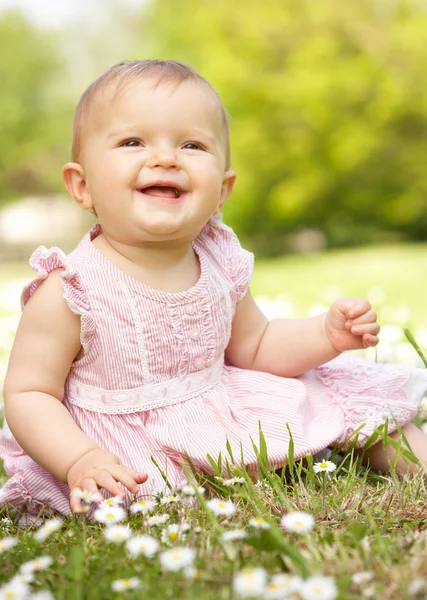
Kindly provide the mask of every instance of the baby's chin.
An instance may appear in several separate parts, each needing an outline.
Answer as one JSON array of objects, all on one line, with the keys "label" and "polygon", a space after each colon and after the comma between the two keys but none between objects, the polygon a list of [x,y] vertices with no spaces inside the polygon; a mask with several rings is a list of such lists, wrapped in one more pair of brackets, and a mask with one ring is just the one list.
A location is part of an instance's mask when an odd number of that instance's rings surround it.
[{"label": "baby's chin", "polygon": [[184,224],[181,219],[171,218],[170,215],[165,215],[163,219],[159,217],[153,218],[146,217],[140,220],[139,224],[141,228],[141,233],[147,241],[170,241],[187,238],[189,236]]}]

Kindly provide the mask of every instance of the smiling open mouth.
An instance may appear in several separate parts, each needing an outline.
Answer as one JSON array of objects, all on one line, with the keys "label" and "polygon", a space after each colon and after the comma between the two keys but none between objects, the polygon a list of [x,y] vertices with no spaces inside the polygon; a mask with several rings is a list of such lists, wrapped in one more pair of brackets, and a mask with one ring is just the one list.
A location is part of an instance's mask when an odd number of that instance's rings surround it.
[{"label": "smiling open mouth", "polygon": [[169,199],[179,199],[183,193],[182,191],[174,187],[168,186],[150,186],[140,190],[138,190],[142,193],[151,196],[164,198]]}]

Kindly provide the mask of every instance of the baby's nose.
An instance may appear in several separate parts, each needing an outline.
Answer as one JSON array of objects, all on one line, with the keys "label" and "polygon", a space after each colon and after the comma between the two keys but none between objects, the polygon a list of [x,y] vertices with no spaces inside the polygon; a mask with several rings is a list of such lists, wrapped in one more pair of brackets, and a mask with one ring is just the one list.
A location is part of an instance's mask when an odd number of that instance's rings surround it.
[{"label": "baby's nose", "polygon": [[178,161],[177,157],[176,152],[173,148],[167,147],[153,147],[148,154],[146,161],[146,166],[151,168],[160,167],[170,168],[178,166]]}]

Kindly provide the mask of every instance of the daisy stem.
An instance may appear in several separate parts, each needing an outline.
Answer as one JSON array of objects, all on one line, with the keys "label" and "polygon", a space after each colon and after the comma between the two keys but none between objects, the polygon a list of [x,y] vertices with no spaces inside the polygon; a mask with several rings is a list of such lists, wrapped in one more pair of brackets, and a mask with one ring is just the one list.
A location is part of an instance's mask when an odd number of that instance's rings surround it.
[{"label": "daisy stem", "polygon": [[322,484],[322,510],[323,514],[325,512],[326,496],[326,472],[324,472],[322,478],[323,479]]}]

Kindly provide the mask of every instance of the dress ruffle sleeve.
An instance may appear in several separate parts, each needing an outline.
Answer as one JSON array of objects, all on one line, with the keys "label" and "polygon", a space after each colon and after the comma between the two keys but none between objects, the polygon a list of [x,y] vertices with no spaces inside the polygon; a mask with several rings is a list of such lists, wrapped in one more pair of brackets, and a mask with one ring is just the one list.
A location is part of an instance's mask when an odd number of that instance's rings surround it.
[{"label": "dress ruffle sleeve", "polygon": [[71,311],[81,317],[81,329],[80,338],[84,351],[84,355],[87,355],[91,341],[95,332],[95,324],[88,299],[76,269],[62,250],[56,247],[52,247],[49,249],[43,246],[39,246],[34,252],[30,258],[29,264],[37,274],[35,278],[25,285],[21,294],[21,308],[23,309],[28,301],[39,285],[45,281],[51,272],[56,269],[62,268],[61,279],[64,292],[63,296],[67,303]]},{"label": "dress ruffle sleeve", "polygon": [[216,255],[218,261],[227,274],[231,279],[235,287],[238,302],[246,295],[253,275],[254,261],[254,255],[250,252],[242,248],[238,237],[230,227],[223,223],[222,219],[222,215],[219,213],[211,218],[206,226],[206,233],[212,241],[215,247]]}]

